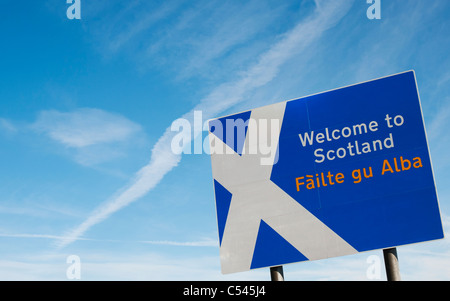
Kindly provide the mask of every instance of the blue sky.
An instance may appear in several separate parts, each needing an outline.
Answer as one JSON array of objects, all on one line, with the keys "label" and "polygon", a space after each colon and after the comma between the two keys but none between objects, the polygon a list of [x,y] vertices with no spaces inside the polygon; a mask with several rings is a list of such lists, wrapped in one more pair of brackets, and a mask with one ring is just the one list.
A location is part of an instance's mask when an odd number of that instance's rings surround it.
[{"label": "blue sky", "polygon": [[[0,28],[2,39],[0,65],[0,280],[66,280],[67,256],[74,254],[81,259],[81,280],[269,280],[269,271],[265,269],[227,275],[221,275],[210,156],[206,154],[177,155],[170,151],[171,123],[181,117],[190,118],[194,110],[201,110],[204,120],[348,85],[412,69],[416,72],[445,231],[450,225],[449,181],[450,109],[450,2],[446,0],[381,1],[381,20],[369,20],[365,14],[369,5],[365,0],[207,1],[155,1],[81,0],[81,20],[69,20],[66,15],[68,4],[61,0],[33,1],[24,5],[12,0],[4,0],[0,12]],[[450,251],[448,241],[444,240],[398,247],[402,277],[406,280],[450,280]],[[286,280],[367,280],[368,259],[372,254],[382,259],[380,250],[345,257],[287,265],[285,271]],[[385,279],[383,266],[380,279]]]}]

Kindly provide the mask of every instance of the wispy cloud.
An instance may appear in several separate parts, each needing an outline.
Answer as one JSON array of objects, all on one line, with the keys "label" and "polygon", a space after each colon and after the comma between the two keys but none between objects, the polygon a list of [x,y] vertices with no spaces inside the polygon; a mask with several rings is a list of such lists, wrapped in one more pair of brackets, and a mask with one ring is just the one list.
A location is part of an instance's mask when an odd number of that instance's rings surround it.
[{"label": "wispy cloud", "polygon": [[[303,50],[320,37],[323,32],[333,26],[343,17],[350,7],[353,1],[338,2],[332,1],[325,1],[320,3],[322,8],[304,20],[300,21],[296,26],[287,32],[269,49],[260,55],[257,63],[242,72],[238,80],[225,83],[218,86],[197,105],[194,109],[181,117],[191,119],[194,110],[202,110],[204,118],[209,118],[213,117],[243,100],[247,94],[266,84],[276,77],[280,67],[290,58]],[[175,133],[168,128],[153,147],[150,162],[139,171],[129,185],[122,190],[115,196],[102,204],[87,217],[85,221],[64,235],[67,239],[62,239],[57,243],[57,247],[65,247],[80,237],[93,226],[103,221],[119,210],[145,195],[159,183],[167,173],[177,166],[181,159],[181,155],[175,155],[171,150],[171,141]]]},{"label": "wispy cloud", "polygon": [[[12,234],[4,233],[0,233],[0,237],[11,238],[31,238],[46,239],[57,240],[66,239],[66,237],[56,235],[44,234],[31,234],[23,233],[17,234],[19,233]],[[77,240],[90,240],[90,239],[79,237],[78,236]]]},{"label": "wispy cloud", "polygon": [[[144,7],[139,6],[139,12],[134,16],[133,21],[125,25],[125,29],[121,31],[110,40],[109,48],[114,52],[117,51],[125,45],[131,40],[148,30],[155,25],[160,21],[170,16],[178,7],[182,3],[178,3],[173,1],[164,1],[160,7],[155,8],[150,6]],[[131,3],[132,6],[136,6],[136,3]]]},{"label": "wispy cloud", "polygon": [[83,216],[81,215],[83,214],[74,208],[70,208],[62,206],[62,204],[48,204],[46,200],[41,197],[37,195],[32,195],[19,200],[14,198],[8,201],[2,199],[2,203],[0,206],[0,214],[4,214],[22,216],[26,216],[45,219],[59,217],[63,219],[66,218]]},{"label": "wispy cloud", "polygon": [[46,134],[52,139],[69,147],[80,148],[97,144],[107,143],[121,141],[125,140],[135,133],[140,130],[140,126],[119,115],[106,112],[100,109],[86,108],[82,108],[71,112],[61,112],[53,110],[45,111],[40,112],[36,122],[32,126],[35,130],[40,131]]},{"label": "wispy cloud", "polygon": [[12,134],[17,132],[18,130],[16,126],[13,123],[6,119],[2,118],[0,118],[0,133],[3,132],[3,133]]},{"label": "wispy cloud", "polygon": [[[229,68],[235,61],[244,64],[239,55],[241,49],[250,46],[254,38],[265,31],[267,27],[274,23],[280,15],[281,8],[263,9],[264,5],[261,1],[248,1],[243,3],[222,2],[217,8],[217,3],[206,8],[209,14],[197,14],[194,18],[195,22],[185,22],[176,24],[178,28],[177,35],[186,35],[187,32],[194,30],[189,24],[198,24],[201,18],[204,25],[200,29],[200,31],[184,40],[184,46],[188,51],[188,55],[185,59],[185,63],[178,77],[180,79],[188,78],[194,75],[205,73],[208,78],[224,66],[218,63],[219,59],[227,64]],[[157,46],[166,45],[173,45],[173,42],[165,38],[158,41]],[[157,49],[155,45],[151,45],[150,50]],[[212,73],[211,66],[219,66],[219,68],[215,67]],[[193,13],[190,13],[187,17],[192,17]],[[196,10],[201,9],[197,7]]]},{"label": "wispy cloud", "polygon": [[[448,167],[450,163],[450,159],[448,155],[448,150],[450,146],[450,136],[447,134],[450,127],[450,97],[443,98],[442,105],[436,105],[437,108],[435,113],[426,124],[426,129],[430,147],[430,151],[433,159],[433,163],[439,163],[433,165],[437,176],[448,173]],[[447,186],[441,186],[442,190]],[[440,177],[436,179],[439,183]]]},{"label": "wispy cloud", "polygon": [[218,240],[206,239],[207,240],[193,241],[186,241],[182,242],[174,241],[165,241],[167,240],[161,241],[140,241],[143,243],[155,245],[179,246],[192,247],[218,247],[219,243],[218,244]]},{"label": "wispy cloud", "polygon": [[83,235],[88,229],[104,220],[117,211],[123,208],[146,194],[157,185],[166,174],[180,162],[182,156],[173,154],[171,150],[171,143],[172,133],[169,127],[163,136],[157,142],[154,146],[149,164],[140,169],[127,187],[101,205],[88,216],[87,219],[78,226],[71,230],[65,235],[66,239],[60,240],[57,244],[58,247],[63,247],[73,242],[79,237]]},{"label": "wispy cloud", "polygon": [[120,145],[124,146],[126,142],[135,137],[141,130],[141,126],[120,115],[93,108],[80,108],[73,111],[67,112],[62,112],[54,110],[41,111],[38,115],[37,119],[30,127],[35,131],[44,134],[54,141],[70,149],[74,152],[73,158],[79,163],[85,165],[93,165],[121,156]]},{"label": "wispy cloud", "polygon": [[[76,240],[81,241],[109,242],[112,243],[140,243],[145,244],[167,246],[190,247],[218,247],[219,244],[217,238],[216,240],[209,238],[207,238],[195,241],[181,241],[159,240],[128,241],[120,240],[114,240],[94,239],[83,237],[77,237]],[[0,237],[22,239],[22,238],[39,239],[46,239],[50,240],[61,241],[71,240],[74,238],[60,235],[44,234],[18,233],[4,233],[0,232]]]},{"label": "wispy cloud", "polygon": [[438,137],[441,143],[441,137],[445,137],[444,133],[446,133],[447,132],[450,125],[450,97],[447,97],[447,102],[442,105],[439,109],[434,117],[428,127],[428,135],[431,140],[438,139]]},{"label": "wispy cloud", "polygon": [[[154,2],[150,1],[137,3],[136,1],[121,5],[121,9],[108,13],[103,9],[92,30],[96,39],[96,45],[102,45],[100,51],[104,56],[109,58],[118,54],[132,54],[132,58],[137,61],[140,70],[159,68],[162,73],[170,72],[171,77],[180,80],[185,80],[198,76],[207,81],[216,80],[228,76],[230,70],[236,71],[254,61],[262,47],[268,49],[273,40],[266,38],[275,36],[280,29],[281,17],[285,23],[287,18],[292,16],[288,9],[289,3],[279,3],[273,5],[264,1],[209,1],[205,0],[191,1],[175,1]],[[256,39],[260,43],[254,43]]]}]

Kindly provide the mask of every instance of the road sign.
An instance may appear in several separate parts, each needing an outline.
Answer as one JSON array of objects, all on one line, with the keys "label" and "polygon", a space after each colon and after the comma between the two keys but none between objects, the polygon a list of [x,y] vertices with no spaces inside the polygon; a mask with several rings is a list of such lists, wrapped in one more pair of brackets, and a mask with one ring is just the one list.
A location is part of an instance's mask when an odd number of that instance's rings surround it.
[{"label": "road sign", "polygon": [[327,258],[443,238],[443,231],[431,162],[414,71],[409,71],[390,76],[293,100],[283,102],[212,120],[209,123],[212,170],[216,203],[222,273],[229,273],[296,262]]}]

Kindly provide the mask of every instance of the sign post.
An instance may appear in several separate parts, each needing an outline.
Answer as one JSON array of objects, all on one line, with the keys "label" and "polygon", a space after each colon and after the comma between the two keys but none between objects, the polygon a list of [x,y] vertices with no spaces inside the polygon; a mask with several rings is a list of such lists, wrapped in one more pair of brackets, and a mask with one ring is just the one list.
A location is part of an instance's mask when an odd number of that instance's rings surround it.
[{"label": "sign post", "polygon": [[393,251],[397,246],[444,238],[437,194],[414,70],[401,73],[301,98],[278,103],[215,119],[209,120],[209,134],[212,169],[216,206],[222,273],[226,274],[260,268],[281,266],[290,263],[348,255],[371,250],[386,249],[385,260],[390,280],[399,278],[397,257]]},{"label": "sign post", "polygon": [[284,279],[283,266],[276,266],[274,267],[270,267],[271,282],[272,281],[284,281]]},{"label": "sign post", "polygon": [[383,249],[383,253],[384,259],[387,278],[388,281],[399,281],[401,280],[398,260],[397,249],[395,248],[389,248],[387,249]]}]

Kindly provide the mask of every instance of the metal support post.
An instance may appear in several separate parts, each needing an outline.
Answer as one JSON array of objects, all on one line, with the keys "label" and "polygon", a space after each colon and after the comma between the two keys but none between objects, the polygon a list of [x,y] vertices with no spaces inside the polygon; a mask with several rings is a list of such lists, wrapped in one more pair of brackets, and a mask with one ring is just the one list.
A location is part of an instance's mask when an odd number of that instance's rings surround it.
[{"label": "metal support post", "polygon": [[393,248],[383,249],[383,253],[385,264],[387,279],[389,281],[401,281],[399,266],[397,252],[397,251],[395,247]]},{"label": "metal support post", "polygon": [[276,266],[274,267],[270,267],[271,282],[272,281],[284,281],[284,279],[283,266]]}]

